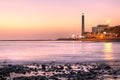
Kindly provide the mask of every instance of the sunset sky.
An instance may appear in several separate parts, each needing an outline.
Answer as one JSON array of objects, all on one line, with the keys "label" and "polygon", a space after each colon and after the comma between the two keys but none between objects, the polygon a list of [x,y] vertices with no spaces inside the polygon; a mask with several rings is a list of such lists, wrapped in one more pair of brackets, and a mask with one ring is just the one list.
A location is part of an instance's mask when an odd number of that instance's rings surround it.
[{"label": "sunset sky", "polygon": [[0,0],[0,39],[55,39],[61,37],[68,37],[74,34],[76,35],[81,33],[81,14],[84,13],[85,13],[85,27],[86,31],[91,31],[91,28],[99,24],[107,24],[108,21],[110,21],[109,25],[111,26],[120,25],[120,0]]}]

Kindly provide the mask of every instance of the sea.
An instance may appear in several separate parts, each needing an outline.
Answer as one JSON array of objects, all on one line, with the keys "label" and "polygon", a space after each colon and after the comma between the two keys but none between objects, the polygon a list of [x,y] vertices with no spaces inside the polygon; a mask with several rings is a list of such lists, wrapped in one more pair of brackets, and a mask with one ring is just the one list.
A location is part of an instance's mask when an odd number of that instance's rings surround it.
[{"label": "sea", "polygon": [[120,42],[92,42],[72,41],[0,41],[0,62],[3,63],[10,63],[27,62],[53,62],[51,61],[60,62],[81,62],[94,61],[111,60],[119,60],[120,58]]}]

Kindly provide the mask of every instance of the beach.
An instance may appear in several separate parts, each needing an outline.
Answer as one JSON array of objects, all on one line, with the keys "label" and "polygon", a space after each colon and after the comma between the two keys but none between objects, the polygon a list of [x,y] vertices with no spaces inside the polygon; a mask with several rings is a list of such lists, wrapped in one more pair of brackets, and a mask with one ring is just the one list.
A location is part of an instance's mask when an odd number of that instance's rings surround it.
[{"label": "beach", "polygon": [[84,62],[78,62],[74,63],[70,62],[69,63],[59,62],[40,62],[32,63],[26,64],[28,63],[20,64],[8,64],[4,63],[1,65],[0,66],[0,80],[119,80],[120,78],[120,61],[118,60],[114,61],[100,61]]},{"label": "beach", "polygon": [[0,0],[0,80],[120,80],[120,19],[120,8],[119,10],[120,4],[120,0]]}]

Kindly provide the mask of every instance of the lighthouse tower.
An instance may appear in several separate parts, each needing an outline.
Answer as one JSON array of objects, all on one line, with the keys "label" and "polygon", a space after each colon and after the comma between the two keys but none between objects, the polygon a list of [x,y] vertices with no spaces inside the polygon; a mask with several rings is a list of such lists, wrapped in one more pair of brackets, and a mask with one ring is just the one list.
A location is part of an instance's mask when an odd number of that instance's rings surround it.
[{"label": "lighthouse tower", "polygon": [[85,31],[85,17],[83,12],[82,15],[82,33],[81,34],[83,35]]}]

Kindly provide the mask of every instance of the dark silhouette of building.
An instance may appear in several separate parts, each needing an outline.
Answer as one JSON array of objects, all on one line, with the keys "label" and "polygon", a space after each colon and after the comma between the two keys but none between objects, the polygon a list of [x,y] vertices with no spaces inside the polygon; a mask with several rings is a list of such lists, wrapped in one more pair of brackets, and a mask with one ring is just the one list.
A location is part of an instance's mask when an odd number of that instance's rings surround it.
[{"label": "dark silhouette of building", "polygon": [[109,28],[109,25],[97,25],[97,27],[92,27],[92,32],[95,33],[101,33],[105,30],[103,29]]},{"label": "dark silhouette of building", "polygon": [[84,34],[85,30],[85,20],[84,13],[82,13],[82,36]]}]

